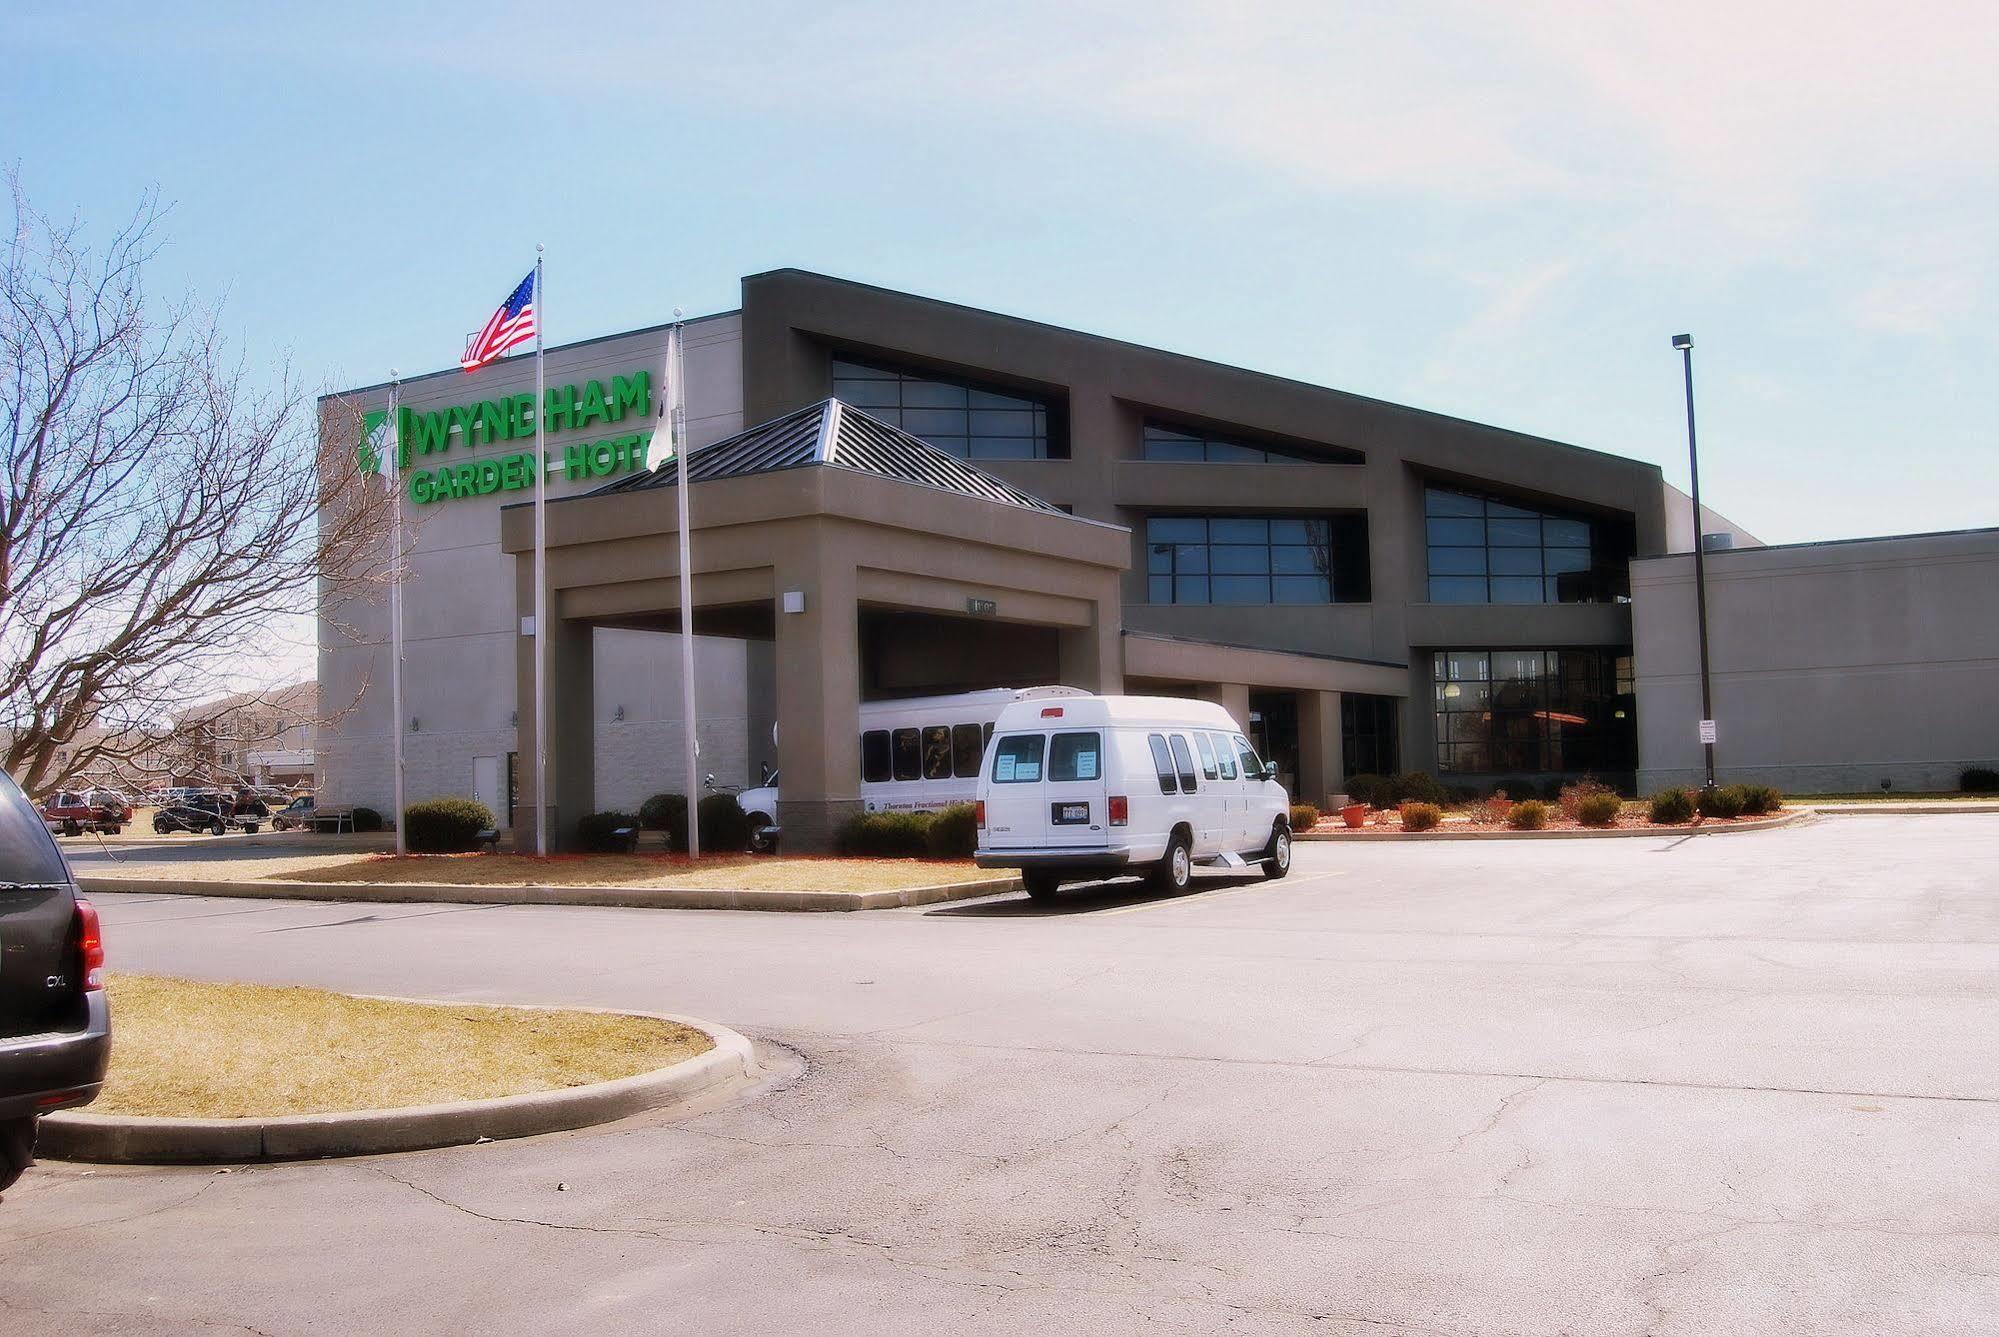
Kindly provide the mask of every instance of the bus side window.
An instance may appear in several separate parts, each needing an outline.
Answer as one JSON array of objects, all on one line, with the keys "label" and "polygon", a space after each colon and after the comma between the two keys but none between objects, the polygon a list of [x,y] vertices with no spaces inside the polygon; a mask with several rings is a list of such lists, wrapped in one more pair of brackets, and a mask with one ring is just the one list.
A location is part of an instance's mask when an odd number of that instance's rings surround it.
[{"label": "bus side window", "polygon": [[1193,755],[1184,736],[1176,733],[1170,739],[1173,758],[1177,764],[1180,786],[1183,793],[1197,793],[1197,780]]},{"label": "bus side window", "polygon": [[926,726],[923,730],[923,779],[930,780],[951,778],[953,761],[951,731],[949,725]]},{"label": "bus side window", "polygon": [[1214,739],[1216,755],[1221,778],[1225,780],[1235,780],[1238,774],[1236,761],[1231,744],[1226,736],[1217,735]]},{"label": "bus side window", "polygon": [[1162,794],[1172,795],[1178,792],[1174,763],[1164,736],[1156,733],[1148,735],[1148,742]]},{"label": "bus side window", "polygon": [[914,727],[893,730],[893,778],[897,781],[913,781],[919,779],[922,773],[921,764],[920,730]]},{"label": "bus side window", "polygon": [[870,783],[889,782],[892,773],[890,736],[887,730],[871,730],[863,733],[861,737],[862,781]]},{"label": "bus side window", "polygon": [[957,779],[974,779],[978,777],[985,741],[981,728],[978,724],[959,724],[952,727],[951,734],[953,758],[953,773]]}]

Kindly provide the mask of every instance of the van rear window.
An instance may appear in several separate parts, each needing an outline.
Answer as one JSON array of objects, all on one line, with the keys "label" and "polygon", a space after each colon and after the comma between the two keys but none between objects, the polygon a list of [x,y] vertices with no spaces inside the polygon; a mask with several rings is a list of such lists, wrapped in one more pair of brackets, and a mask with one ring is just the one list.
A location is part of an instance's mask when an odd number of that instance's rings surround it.
[{"label": "van rear window", "polygon": [[1000,739],[994,750],[994,765],[992,778],[994,783],[1022,783],[1039,782],[1042,778],[1042,767],[1045,739],[1041,734],[1011,736]]},{"label": "van rear window", "polygon": [[1101,752],[1101,736],[1096,732],[1070,732],[1055,734],[1051,740],[1048,757],[1049,780],[1053,782],[1090,781],[1102,779]]}]

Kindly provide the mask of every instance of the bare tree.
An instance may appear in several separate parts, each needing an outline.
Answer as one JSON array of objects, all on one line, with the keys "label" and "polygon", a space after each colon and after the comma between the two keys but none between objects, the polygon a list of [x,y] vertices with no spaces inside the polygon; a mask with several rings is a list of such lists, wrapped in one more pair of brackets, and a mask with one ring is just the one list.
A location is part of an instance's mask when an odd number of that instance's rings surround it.
[{"label": "bare tree", "polygon": [[347,455],[359,430],[322,432],[322,416],[352,411],[332,404],[317,413],[287,368],[254,377],[219,337],[215,310],[187,301],[157,303],[144,291],[143,270],[157,251],[161,210],[151,194],[101,247],[92,247],[80,222],[57,223],[35,210],[10,172],[15,227],[6,250],[0,325],[0,442],[8,466],[0,512],[0,762],[33,795],[77,777],[112,776],[171,732],[199,724],[202,701],[226,701],[230,687],[272,660],[273,627],[325,603],[343,603],[385,579],[380,543],[390,499],[381,488],[364,486]]}]

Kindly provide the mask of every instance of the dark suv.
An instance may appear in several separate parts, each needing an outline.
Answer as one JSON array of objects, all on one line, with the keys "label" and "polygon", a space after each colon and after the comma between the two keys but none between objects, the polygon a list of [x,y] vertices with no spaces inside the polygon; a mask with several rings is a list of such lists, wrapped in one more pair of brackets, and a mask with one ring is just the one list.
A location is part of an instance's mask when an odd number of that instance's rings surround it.
[{"label": "dark suv", "polygon": [[106,1070],[110,1047],[108,1009],[101,976],[104,955],[96,910],[77,895],[70,871],[41,819],[11,778],[0,771],[0,1192],[10,1186],[32,1160],[38,1116],[87,1103],[97,1096]]},{"label": "dark suv", "polygon": [[259,830],[259,817],[241,813],[231,797],[213,792],[196,794],[181,801],[158,809],[153,818],[153,827],[156,833],[164,835],[176,832],[205,832],[220,836],[234,826],[249,834]]}]

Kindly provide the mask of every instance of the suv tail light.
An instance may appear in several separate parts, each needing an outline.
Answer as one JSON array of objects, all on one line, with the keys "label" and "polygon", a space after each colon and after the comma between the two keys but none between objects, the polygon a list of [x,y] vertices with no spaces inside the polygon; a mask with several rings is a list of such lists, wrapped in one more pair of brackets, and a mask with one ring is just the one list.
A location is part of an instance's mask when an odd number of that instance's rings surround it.
[{"label": "suv tail light", "polygon": [[984,800],[978,800],[975,804],[975,826],[982,831],[986,826],[986,805]]},{"label": "suv tail light", "polygon": [[92,903],[78,896],[75,902],[75,914],[83,987],[87,991],[103,989],[102,973],[105,957],[99,915]]},{"label": "suv tail light", "polygon": [[1112,826],[1123,826],[1128,824],[1129,817],[1128,796],[1116,795],[1108,798],[1108,823]]}]

